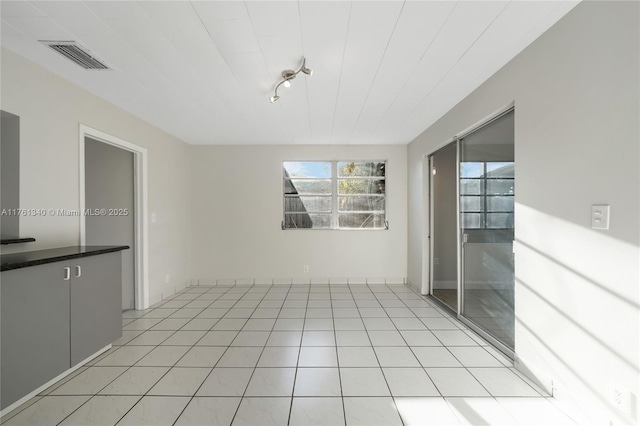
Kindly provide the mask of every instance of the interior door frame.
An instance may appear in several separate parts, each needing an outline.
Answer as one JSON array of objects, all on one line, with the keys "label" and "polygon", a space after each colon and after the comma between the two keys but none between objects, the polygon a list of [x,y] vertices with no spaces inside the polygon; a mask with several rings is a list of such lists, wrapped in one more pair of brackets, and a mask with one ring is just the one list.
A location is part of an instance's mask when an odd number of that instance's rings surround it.
[{"label": "interior door frame", "polygon": [[[85,125],[79,124],[79,200],[80,212],[84,212],[86,207],[85,190],[86,169],[85,164],[85,141],[87,137],[109,145],[117,147],[133,153],[134,159],[134,231],[135,251],[134,255],[135,273],[134,295],[135,309],[139,310],[148,308],[149,304],[148,236],[148,156],[147,149]],[[80,245],[86,245],[86,223],[84,214],[80,214]]]}]

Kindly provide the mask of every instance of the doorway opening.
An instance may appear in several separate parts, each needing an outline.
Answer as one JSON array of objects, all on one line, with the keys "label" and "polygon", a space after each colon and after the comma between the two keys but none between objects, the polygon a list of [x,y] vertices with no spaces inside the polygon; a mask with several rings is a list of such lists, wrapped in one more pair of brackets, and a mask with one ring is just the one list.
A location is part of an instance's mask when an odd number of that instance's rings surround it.
[{"label": "doorway opening", "polygon": [[147,153],[146,149],[84,125],[80,125],[79,138],[80,186],[80,209],[84,212],[88,210],[105,212],[94,215],[80,215],[80,245],[129,245],[131,249],[123,252],[122,273],[123,293],[123,310],[132,309],[146,309],[149,304],[147,247],[148,249],[147,196]]}]

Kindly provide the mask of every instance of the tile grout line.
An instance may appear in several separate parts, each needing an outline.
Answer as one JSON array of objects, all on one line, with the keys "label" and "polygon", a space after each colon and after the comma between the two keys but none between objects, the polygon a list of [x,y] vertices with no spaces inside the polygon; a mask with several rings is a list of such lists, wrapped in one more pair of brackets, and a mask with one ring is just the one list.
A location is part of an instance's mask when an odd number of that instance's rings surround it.
[{"label": "tile grout line", "polygon": [[[269,339],[274,329],[278,319],[276,319],[267,338],[257,359],[256,363],[250,376],[242,396],[240,400],[230,424],[232,424],[236,417],[239,411],[243,401],[245,399],[246,393],[257,368],[259,361],[263,354]],[[280,288],[275,286],[275,284],[272,284],[252,313],[252,315],[261,303],[266,300],[267,294],[274,288]],[[282,302],[279,313],[282,311],[286,298],[292,288],[289,286],[286,294]],[[229,347],[231,347],[232,341]]]},{"label": "tile grout line", "polygon": [[[209,372],[191,396],[181,411],[178,415],[173,423],[174,426],[189,406],[203,385],[210,376],[214,370],[217,365],[226,353],[231,347],[231,341],[226,349],[225,349]],[[191,346],[192,349],[196,347],[198,342],[199,342],[206,336],[208,332],[212,330],[214,326],[220,322],[224,317],[224,316],[215,322],[207,332]],[[232,310],[235,305],[239,302],[246,293],[246,291],[225,313],[225,315]],[[213,302],[208,306],[210,306],[216,301],[220,300],[221,297],[225,295],[230,291],[232,287],[230,287],[227,291],[223,293]],[[173,368],[182,360],[191,349],[190,349],[175,363]]]},{"label": "tile grout line", "polygon": [[[447,367],[450,368],[463,368],[489,395],[492,399],[496,400],[494,395],[483,385],[462,361],[456,357],[454,353],[450,351],[449,345],[444,344],[444,343],[434,332],[434,336],[442,343],[444,349],[459,362],[462,367]],[[427,375],[443,398],[446,402],[446,397],[442,393],[426,370],[426,367],[423,367]],[[478,347],[482,348],[483,347],[473,340],[477,344],[474,346],[469,347]],[[454,397],[466,397],[464,396],[457,395],[455,396],[448,396],[449,398]],[[455,413],[452,407],[447,403],[451,411]],[[458,328],[457,330],[464,332],[465,329]],[[431,367],[434,368],[448,368],[446,367]],[[409,345],[410,350],[415,354]],[[428,330],[434,331],[428,328],[430,327],[427,326]],[[452,319],[448,318],[446,319],[450,321]],[[453,323],[453,324],[457,326],[457,324]]]},{"label": "tile grout line", "polygon": [[[123,414],[120,418],[115,424],[119,423],[140,403],[144,397],[148,396],[149,391],[150,391],[171,371],[184,356],[185,355],[190,351],[188,350],[171,366],[169,366],[169,369],[152,385],[147,390],[132,406],[127,412]],[[229,289],[223,293],[216,299],[210,304],[212,304],[229,291]],[[197,300],[200,296],[199,296],[192,300]],[[142,358],[134,364],[135,366]],[[203,293],[200,295],[208,293],[208,291]],[[162,345],[157,345],[156,348],[157,348]],[[185,406],[186,409],[186,407],[189,403],[188,402]],[[191,346],[191,347],[195,346],[195,344]],[[176,332],[180,330],[181,329],[177,330],[176,331]],[[181,412],[180,416],[183,413]]]},{"label": "tile grout line", "polygon": [[[188,349],[183,356],[182,356],[171,366],[164,366],[165,368],[168,367],[168,370],[149,387],[149,389],[142,394],[138,400],[124,413],[116,423],[116,424],[120,422],[123,418],[137,406],[144,397],[148,396],[149,391],[159,383],[175,366],[179,361],[188,351]],[[141,361],[144,358],[150,353],[157,348],[163,346],[160,344],[156,345],[154,345],[154,349],[153,349],[146,354],[132,365],[132,366],[129,367],[129,369],[132,368],[137,365],[137,363]],[[172,336],[179,331],[181,330],[179,329],[174,331],[171,336]],[[163,304],[162,305],[158,305],[160,306],[156,308],[154,308],[154,310],[159,308],[161,306],[165,305]],[[168,318],[169,317],[165,318],[158,322],[162,322],[163,320]],[[192,300],[190,301],[196,300],[199,296]],[[109,383],[109,384],[113,383],[113,381]],[[173,299],[169,299],[169,301],[174,299],[172,298]],[[188,302],[187,304],[188,304],[192,302]],[[107,388],[108,385],[104,387]],[[128,369],[125,371],[125,372],[128,371]],[[127,345],[123,345],[123,347],[125,346]],[[205,293],[202,294],[206,294],[206,291]],[[149,330],[144,331],[146,332],[147,331]],[[144,333],[144,332],[142,333],[143,335]],[[121,374],[124,374],[124,371],[123,373]],[[104,390],[104,388],[103,389],[100,390]],[[169,338],[165,339],[166,340]],[[178,345],[181,346],[183,345]],[[141,367],[143,366],[138,366]],[[134,395],[137,396],[139,395]]]},{"label": "tile grout line", "polygon": [[[344,399],[344,392],[342,384],[342,376],[340,366],[340,361],[338,347],[337,337],[337,333],[335,329],[335,316],[333,310],[333,296],[331,291],[331,287],[329,287],[329,297],[332,319],[334,339],[336,356],[337,369],[340,388],[341,397],[342,409],[345,425],[347,425],[347,420],[345,404]],[[349,287],[346,287],[349,289],[349,293],[353,300],[353,296]]]},{"label": "tile grout line", "polygon": [[[135,336],[112,350],[105,353],[79,368],[77,373],[69,376],[67,380],[61,380],[59,384],[53,384],[47,394],[40,394],[36,396],[31,404],[25,403],[25,406],[14,414],[9,417],[2,419],[3,423],[17,416],[25,410],[42,399],[46,396],[56,397],[75,396],[88,396],[88,399],[75,408],[64,418],[59,422],[64,422],[85,406],[96,397],[107,396],[127,396],[138,397],[136,401],[124,414],[118,421],[119,422],[135,408],[145,396],[149,396],[149,392],[174,368],[178,368],[178,364],[182,360],[194,349],[198,347],[208,348],[217,346],[204,345],[198,346],[198,344],[222,320],[235,308],[241,309],[238,305],[244,302],[251,302],[246,305],[255,305],[247,318],[227,318],[232,319],[244,320],[243,324],[237,331],[237,333],[232,340],[226,347],[210,371],[192,395],[185,395],[189,400],[178,415],[174,423],[178,421],[215,368],[228,368],[226,367],[218,367],[219,362],[231,347],[233,343],[243,331],[268,331],[264,329],[245,330],[251,320],[274,320],[266,340],[264,344],[257,346],[262,348],[259,355],[243,394],[240,399],[232,420],[235,418],[244,399],[254,397],[246,395],[250,384],[258,368],[258,364],[266,349],[270,338],[275,330],[278,319],[294,319],[292,318],[280,318],[285,309],[297,309],[299,305],[294,305],[290,308],[286,307],[288,302],[304,300],[302,299],[290,299],[288,298],[296,293],[303,293],[294,291],[294,284],[286,285],[286,291],[273,291],[277,286],[273,284],[269,285],[268,288],[262,295],[258,302],[254,302],[259,299],[247,298],[256,287],[255,284],[247,287],[244,292],[235,292],[234,289],[241,289],[237,286],[230,286],[222,293],[211,293],[212,289],[202,292],[190,292],[186,288],[184,293],[177,293],[176,296],[192,293],[197,294],[195,298],[187,299],[178,299],[187,302],[180,308],[176,308],[176,311],[163,318],[143,318],[147,315],[158,309],[169,309],[161,307],[172,301],[175,301],[175,297],[168,299],[162,304],[156,306],[143,315],[139,317],[132,319],[132,322],[141,319],[159,319],[159,321],[148,328],[140,331],[139,335]],[[360,307],[356,301],[375,300],[379,307],[386,315],[379,318],[385,318],[393,324],[394,329],[401,337],[413,356],[417,359],[413,346],[409,345],[406,337],[401,333],[404,331],[411,331],[411,328],[400,330],[400,326],[393,320],[399,318],[417,318],[421,323],[423,319],[431,317],[421,317],[408,305],[408,301],[416,299],[426,302],[431,308],[433,305],[421,295],[417,294],[415,290],[405,285],[410,291],[395,291],[392,287],[387,284],[377,285],[366,285],[367,290],[367,294],[373,297],[370,299],[365,297],[361,298],[356,298],[352,287],[347,284],[344,291],[339,291],[345,286],[337,285],[332,289],[331,284],[327,285],[327,291],[322,290],[317,293],[322,296],[316,299],[312,299],[312,291],[313,285],[309,284],[304,286],[306,290],[306,297],[305,314],[302,323],[302,329],[300,333],[300,340],[297,345],[298,351],[288,416],[288,424],[291,420],[292,412],[295,395],[295,386],[297,379],[297,374],[300,367],[301,352],[303,345],[305,331],[315,331],[313,330],[306,330],[307,322],[307,318],[312,300],[320,301],[327,301],[325,297],[328,293],[328,302],[329,307],[324,309],[329,309],[331,316],[331,321],[333,328],[334,345],[329,347],[333,348],[336,355],[337,367],[343,407],[343,416],[346,423],[346,410],[344,402],[345,396],[342,386],[341,367],[338,352],[339,347],[350,347],[347,345],[339,346],[337,340],[337,335],[336,320],[341,318],[336,318],[334,311],[338,306],[343,307],[348,307],[348,303],[343,303],[340,296],[345,295],[348,293],[359,315],[358,319],[362,322],[363,328],[368,338],[371,350],[373,351],[377,361],[379,370],[381,371],[397,412],[403,422],[402,417],[396,403],[396,398],[391,391],[390,386],[370,336],[370,330],[364,325],[364,320],[368,318],[377,318],[375,315],[370,317],[363,317],[361,310],[367,308],[366,306]],[[176,334],[178,331],[205,332],[195,342],[187,345],[168,345],[171,346],[183,346],[187,347],[187,351],[180,356],[171,366],[167,366],[168,370],[150,386],[148,390],[143,394],[138,395],[134,394],[99,394],[134,367],[147,368],[152,368],[155,366],[140,366],[138,363],[156,349],[167,345],[162,344]],[[505,365],[493,354],[484,347],[481,343],[474,339],[474,345],[470,346],[464,345],[460,346],[456,345],[450,347],[443,342],[440,337],[434,335],[437,341],[441,343],[441,347],[446,348],[448,353],[461,364],[461,367],[454,366],[448,367],[437,367],[441,369],[464,369],[491,397],[493,401],[500,403],[497,396],[492,394],[489,390],[470,370],[494,369],[507,370],[512,374],[521,382],[525,384],[535,392],[537,397],[545,398],[534,387],[523,378],[513,371],[513,367]],[[94,367],[102,367],[113,368],[124,367],[124,370],[97,391],[90,394],[82,394],[50,395],[55,391],[84,372]],[[486,366],[475,367],[466,365],[450,350],[455,347],[468,347],[481,348],[500,364],[499,366]],[[131,365],[111,365],[101,366],[97,364],[110,356],[127,347],[135,348],[140,347],[151,347],[152,349]],[[225,307],[226,311],[220,318],[200,318],[205,319],[215,320],[207,330],[185,330],[183,329],[199,317],[205,310],[210,309],[217,302],[222,301],[235,302],[229,307]],[[175,313],[181,309],[190,309],[199,310],[199,313],[187,319],[186,323],[176,330],[154,330],[152,329]],[[158,343],[154,345],[131,345],[131,343],[149,331],[168,331],[172,332],[168,336]],[[281,301],[279,310],[276,318],[252,318],[260,308],[260,304],[268,300]],[[411,317],[398,316],[394,317],[390,316],[388,309],[402,308],[402,306],[394,306],[394,299],[399,301],[402,305],[412,313]],[[427,374],[433,385],[440,395],[439,398],[444,400],[451,411],[454,411],[446,398],[461,397],[457,395],[445,397],[435,384],[432,378]],[[448,313],[442,316],[457,327],[454,331],[460,331],[466,334],[467,327],[457,325],[458,321],[454,322]],[[203,301],[211,301],[205,306],[190,308],[185,307],[194,302]],[[186,365],[179,367],[184,369],[197,368],[203,368],[197,365]],[[152,395],[156,396],[182,398],[184,395],[177,395],[170,394],[166,395]],[[206,295],[210,297],[215,294],[217,299],[204,299],[200,300],[200,298]],[[517,396],[507,396],[511,398],[529,398],[530,396],[522,395]],[[439,330],[432,330],[428,325],[423,323],[427,331],[431,332]],[[264,369],[275,368],[281,368],[276,365],[269,367],[259,367]],[[223,296],[233,295],[233,298],[222,299]],[[364,368],[370,368],[363,365],[362,367],[350,367],[355,369]],[[266,395],[265,398],[274,397],[279,397],[276,395]],[[395,368],[415,368],[410,366],[403,367],[392,367]],[[361,395],[353,397],[371,397],[373,396]],[[276,288],[284,290],[285,286],[279,286]],[[395,312],[393,314],[402,315],[402,312]],[[420,368],[426,372],[426,367]],[[271,296],[276,296],[271,299],[269,297],[272,292]],[[446,331],[450,331],[446,328],[441,330]],[[222,290],[219,286],[214,288]],[[406,324],[402,326],[410,326],[410,324]],[[418,358],[418,364],[422,364]],[[173,319],[184,319],[180,317]],[[349,300],[345,296],[344,300]],[[239,348],[246,346],[236,346]],[[382,287],[386,290],[381,291]],[[255,395],[256,398],[261,395]],[[321,320],[322,316],[317,319]],[[127,325],[123,324],[123,328]],[[244,304],[242,309],[245,309]],[[409,295],[413,297],[406,297]]]},{"label": "tile grout line", "polygon": [[[449,348],[449,345],[445,345],[443,341],[434,333],[434,335],[443,345],[443,346],[447,351],[452,356],[459,362],[464,369],[489,395],[492,399],[496,400],[494,395],[482,384],[463,362],[459,359],[455,355]],[[433,382],[433,380],[426,370],[426,367],[423,367],[423,368],[432,382]],[[446,397],[445,397],[437,386],[436,387],[441,395],[445,400],[446,402]],[[477,347],[482,347],[479,343],[474,341],[475,342]],[[449,398],[454,397],[465,397],[463,396],[455,395],[457,396],[449,396]],[[452,412],[454,411],[451,406],[447,403],[448,406]],[[464,332],[465,329],[460,329],[458,326],[458,330]],[[458,325],[454,323],[453,324],[457,327]],[[451,317],[446,319],[451,320]],[[453,368],[460,368],[458,367],[450,367]],[[413,353],[413,349],[411,349],[412,351]],[[415,352],[414,355],[415,357]]]},{"label": "tile grout line", "polygon": [[[136,336],[124,344],[113,350],[106,351],[105,353],[100,355],[86,364],[84,364],[88,367],[83,366],[79,368],[79,372],[70,376],[67,380],[61,380],[59,385],[54,388],[48,393],[46,395],[42,395],[40,399],[41,399],[45,396],[53,396],[51,397],[60,396],[90,396],[87,400],[75,409],[71,411],[68,415],[61,420],[58,424],[63,422],[71,416],[95,397],[98,396],[104,396],[99,394],[102,391],[136,365],[137,362],[130,366],[122,366],[118,365],[106,366],[100,366],[96,364],[111,355],[117,352],[121,349],[126,346],[126,344],[132,341],[143,334],[151,329],[141,330],[140,335]],[[51,394],[75,378],[80,374],[94,367],[105,367],[109,368],[126,367],[124,371],[110,381],[97,391],[91,394],[78,394],[56,395]],[[150,308],[149,312],[144,314],[139,317],[134,318],[131,322],[127,323],[127,325],[136,320],[144,317],[149,313],[163,305],[163,303],[154,308]],[[127,412],[128,413],[146,394],[146,393],[140,397]],[[136,345],[139,346],[152,346],[156,348],[160,346],[159,344],[157,345]],[[11,416],[10,418],[3,420],[6,421],[16,416]],[[16,415],[23,411],[24,410],[20,410]],[[172,368],[170,366],[167,372]],[[111,395],[103,395],[106,396],[113,396]],[[138,395],[130,395],[133,396],[140,396]],[[154,383],[150,389],[155,385]],[[164,319],[162,319],[158,322],[160,322]],[[172,298],[167,301],[174,299]],[[125,327],[126,325],[121,326]],[[156,325],[154,324],[152,327]],[[176,333],[174,332],[172,335]],[[149,354],[147,353],[145,356]],[[141,359],[145,357],[143,356]],[[158,381],[162,379],[160,378]]]},{"label": "tile grout line", "polygon": [[[379,359],[378,354],[373,346],[373,341],[372,344],[372,349],[379,365],[380,371],[382,375],[388,390],[389,390],[389,394],[393,402],[393,405],[400,420],[403,425],[406,425],[405,421],[402,417],[400,410],[398,408],[396,401],[385,374],[382,366]],[[387,310],[382,308],[392,324],[396,327],[396,331],[404,340],[404,336],[400,333],[392,319],[388,315]],[[376,298],[378,302],[382,306],[380,299],[376,296],[375,292],[371,291]],[[385,283],[385,287],[389,288],[388,287]]]},{"label": "tile grout line", "polygon": [[[444,397],[442,392],[435,383],[420,360],[417,356],[413,349],[411,345],[408,344],[405,337],[397,327],[394,323],[398,332],[401,336],[407,345],[407,346],[420,365],[420,366],[442,399]],[[437,340],[441,343],[443,347],[446,347],[442,341],[436,336],[432,329],[431,329],[418,317],[419,321],[425,325],[427,331],[431,332]],[[404,301],[400,299],[404,305],[408,308],[408,307]],[[414,294],[415,294],[422,299],[420,295],[418,295],[414,290]]]},{"label": "tile grout line", "polygon": [[297,358],[296,363],[293,386],[292,390],[290,407],[287,420],[287,425],[290,424],[293,407],[293,404],[295,396],[295,388],[299,366],[302,348],[302,344],[306,322],[307,316],[307,312],[309,308],[309,304],[311,292],[311,288],[309,284],[309,290],[307,294],[305,309],[305,314],[303,320],[302,328],[298,348],[298,354]]}]

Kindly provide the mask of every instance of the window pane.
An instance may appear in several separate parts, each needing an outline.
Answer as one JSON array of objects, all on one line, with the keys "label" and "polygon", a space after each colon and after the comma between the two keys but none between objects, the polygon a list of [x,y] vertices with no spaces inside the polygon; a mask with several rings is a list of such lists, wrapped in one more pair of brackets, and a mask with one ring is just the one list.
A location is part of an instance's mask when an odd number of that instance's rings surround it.
[{"label": "window pane", "polygon": [[304,197],[294,196],[285,198],[285,212],[331,212],[331,197]]},{"label": "window pane", "polygon": [[385,170],[386,162],[338,162],[338,166],[337,168],[339,177],[374,176],[378,176],[385,177]]},{"label": "window pane", "polygon": [[487,228],[494,229],[513,229],[514,225],[514,217],[513,213],[487,213]]},{"label": "window pane", "polygon": [[514,195],[514,179],[487,179],[487,193],[490,194],[502,195],[503,194],[509,194]]},{"label": "window pane", "polygon": [[338,194],[385,194],[385,180],[357,179],[338,179]]},{"label": "window pane", "polygon": [[469,229],[478,229],[482,227],[482,213],[462,213],[462,227]]},{"label": "window pane", "polygon": [[[326,229],[345,228],[385,228],[385,183],[386,161],[297,161],[283,162],[284,218],[285,229],[297,229],[322,228]],[[333,202],[337,194],[337,203]]]},{"label": "window pane", "polygon": [[483,211],[482,200],[483,197],[477,196],[461,196],[461,203],[460,207],[462,212],[476,212]]},{"label": "window pane", "polygon": [[299,195],[314,194],[324,194],[331,195],[331,180],[299,179],[285,179],[285,194],[292,195],[301,194]]},{"label": "window pane", "polygon": [[460,162],[460,171],[461,177],[466,178],[478,178],[483,176],[484,172],[484,162]]},{"label": "window pane", "polygon": [[384,211],[385,207],[385,201],[384,197],[376,196],[341,196],[339,199],[339,211]]},{"label": "window pane", "polygon": [[487,211],[492,212],[514,212],[514,196],[492,196],[487,198]]},{"label": "window pane", "polygon": [[331,227],[331,214],[285,214],[285,228],[314,229],[327,229]]},{"label": "window pane", "polygon": [[483,186],[482,184],[483,180],[479,179],[462,179],[460,182],[460,190],[462,195],[481,195],[483,192]]},{"label": "window pane", "polygon": [[331,178],[331,162],[284,162],[283,164],[284,170],[285,177],[329,178]]},{"label": "window pane", "polygon": [[487,162],[487,177],[509,177],[514,178],[514,162]]},{"label": "window pane", "polygon": [[384,229],[385,225],[384,224],[385,219],[384,214],[355,213],[353,214],[345,213],[343,214],[339,214],[338,219],[340,228],[356,228],[379,229]]}]

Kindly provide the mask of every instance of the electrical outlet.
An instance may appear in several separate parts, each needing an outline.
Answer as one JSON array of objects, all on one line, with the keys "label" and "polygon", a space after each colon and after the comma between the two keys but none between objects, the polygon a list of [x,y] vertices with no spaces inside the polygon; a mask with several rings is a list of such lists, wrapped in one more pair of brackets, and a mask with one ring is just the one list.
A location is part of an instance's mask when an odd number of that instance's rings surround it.
[{"label": "electrical outlet", "polygon": [[151,216],[151,222],[154,223],[157,221],[157,217],[156,213],[152,213]]},{"label": "electrical outlet", "polygon": [[165,282],[166,284],[170,284],[170,280],[171,278],[169,274],[168,273],[165,277]]},{"label": "electrical outlet", "polygon": [[303,267],[303,271],[304,273],[308,273],[309,271],[309,267],[308,265],[304,265]]},{"label": "electrical outlet", "polygon": [[439,259],[440,258],[436,257],[434,259],[434,265],[439,265]]}]

